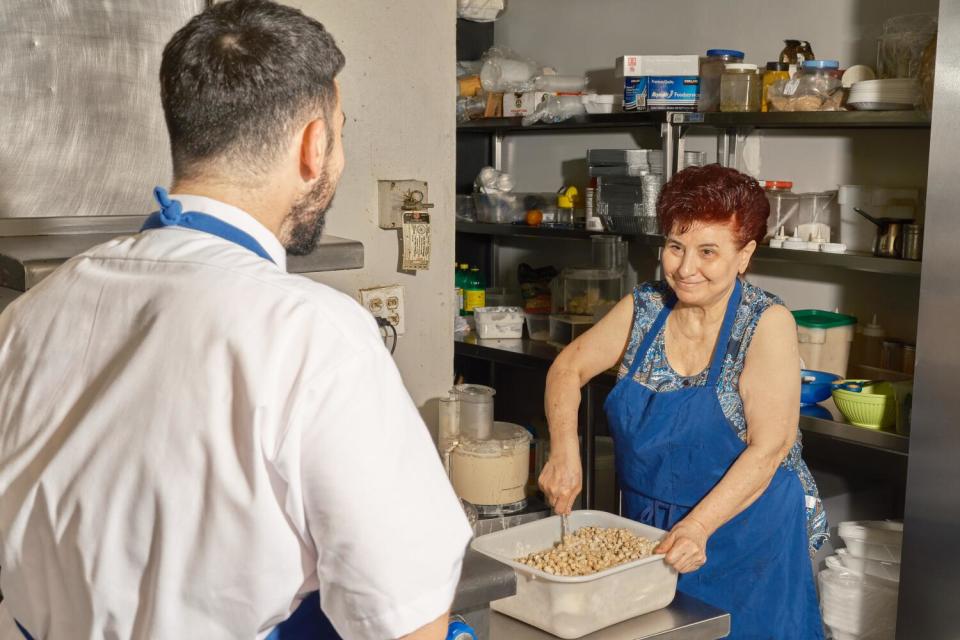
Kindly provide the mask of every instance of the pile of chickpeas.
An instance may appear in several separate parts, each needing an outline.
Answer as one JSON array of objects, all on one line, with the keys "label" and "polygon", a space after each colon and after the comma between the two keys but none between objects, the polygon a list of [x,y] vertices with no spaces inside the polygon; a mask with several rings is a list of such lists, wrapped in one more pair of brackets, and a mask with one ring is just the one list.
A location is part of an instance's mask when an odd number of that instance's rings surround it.
[{"label": "pile of chickpeas", "polygon": [[549,574],[567,577],[588,575],[651,555],[658,542],[637,536],[625,528],[582,527],[549,549],[518,558],[517,562],[539,569]]}]

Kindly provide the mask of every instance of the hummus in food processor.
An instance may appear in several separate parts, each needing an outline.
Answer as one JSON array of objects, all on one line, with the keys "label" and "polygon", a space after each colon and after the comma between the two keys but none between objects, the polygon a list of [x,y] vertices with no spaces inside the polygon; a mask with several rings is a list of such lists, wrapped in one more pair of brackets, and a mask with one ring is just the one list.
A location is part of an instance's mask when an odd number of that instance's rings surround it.
[{"label": "hummus in food processor", "polygon": [[483,440],[463,438],[450,455],[450,467],[451,481],[458,496],[474,505],[487,506],[509,505],[525,500],[525,489],[529,472],[529,451],[531,436],[524,428],[514,424],[503,422],[494,422],[492,438]]}]

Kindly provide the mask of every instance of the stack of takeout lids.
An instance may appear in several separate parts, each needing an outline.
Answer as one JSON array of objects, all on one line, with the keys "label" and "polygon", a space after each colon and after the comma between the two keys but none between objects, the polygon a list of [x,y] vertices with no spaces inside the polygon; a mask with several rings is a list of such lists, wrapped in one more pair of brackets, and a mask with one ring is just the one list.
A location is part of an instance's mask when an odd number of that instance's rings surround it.
[{"label": "stack of takeout lids", "polygon": [[907,110],[914,109],[919,100],[920,90],[918,80],[911,78],[896,79],[868,80],[856,83],[852,86],[847,102],[847,106],[859,110]]}]

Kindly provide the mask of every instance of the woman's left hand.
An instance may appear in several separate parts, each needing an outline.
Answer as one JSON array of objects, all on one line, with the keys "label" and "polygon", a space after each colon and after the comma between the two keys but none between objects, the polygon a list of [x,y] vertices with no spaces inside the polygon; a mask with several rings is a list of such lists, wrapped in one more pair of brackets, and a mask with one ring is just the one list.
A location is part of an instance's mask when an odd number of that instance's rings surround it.
[{"label": "woman's left hand", "polygon": [[657,554],[666,554],[665,562],[673,567],[680,573],[689,573],[697,570],[707,562],[706,546],[709,535],[705,527],[697,521],[688,517],[677,523],[654,551]]}]

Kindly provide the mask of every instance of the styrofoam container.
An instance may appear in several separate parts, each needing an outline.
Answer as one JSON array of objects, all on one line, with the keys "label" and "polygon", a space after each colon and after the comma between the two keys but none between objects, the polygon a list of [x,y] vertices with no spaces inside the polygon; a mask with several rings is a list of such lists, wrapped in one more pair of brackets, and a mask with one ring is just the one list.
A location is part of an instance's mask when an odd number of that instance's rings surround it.
[{"label": "styrofoam container", "polygon": [[898,585],[889,581],[862,575],[846,570],[833,568],[821,571],[818,576],[820,588],[821,603],[824,623],[836,630],[859,637],[893,640],[896,624]]},{"label": "styrofoam container", "polygon": [[615,110],[617,99],[622,100],[622,96],[617,96],[610,94],[583,94],[580,99],[586,110],[589,114],[607,113],[611,113]]},{"label": "styrofoam container", "polygon": [[836,553],[844,567],[859,574],[868,575],[896,582],[900,581],[900,563],[879,561],[855,556],[846,548],[836,549]]},{"label": "styrofoam container", "polygon": [[850,521],[840,523],[838,533],[843,540],[850,554],[857,557],[885,562],[899,563],[901,559],[903,524],[899,522],[887,521]]},{"label": "styrofoam container", "polygon": [[[577,577],[556,576],[517,562],[516,558],[549,548],[559,541],[561,528],[560,517],[554,516],[473,539],[472,546],[475,550],[514,568],[517,576],[517,595],[489,603],[492,609],[565,639],[577,638],[625,620],[666,607],[674,600],[678,574],[663,561],[664,555],[656,555],[620,565],[592,575]],[[572,531],[588,526],[625,528],[640,536],[659,541],[667,532],[610,513],[584,510],[571,512],[568,522]]]},{"label": "styrofoam container", "polygon": [[524,311],[518,307],[479,307],[474,309],[474,315],[478,337],[482,339],[517,339],[522,338],[524,319]]}]

